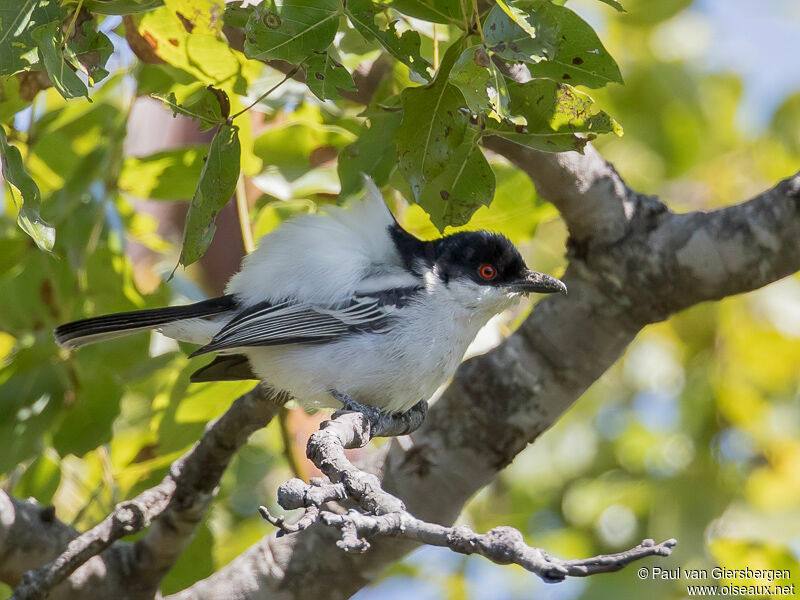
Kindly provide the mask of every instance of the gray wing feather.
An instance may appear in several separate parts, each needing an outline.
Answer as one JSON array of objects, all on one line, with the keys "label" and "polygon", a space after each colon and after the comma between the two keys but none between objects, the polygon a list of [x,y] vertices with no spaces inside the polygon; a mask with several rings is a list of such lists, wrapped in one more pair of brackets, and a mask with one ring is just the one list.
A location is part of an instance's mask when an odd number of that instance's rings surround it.
[{"label": "gray wing feather", "polygon": [[411,288],[403,291],[391,290],[391,296],[381,295],[357,296],[345,303],[334,307],[329,307],[287,302],[272,304],[265,303],[254,306],[238,315],[226,324],[207,345],[194,352],[192,356],[214,351],[249,346],[261,346],[332,341],[350,333],[361,331],[379,332],[384,330],[392,313],[406,302],[410,295],[417,292],[420,288]]}]

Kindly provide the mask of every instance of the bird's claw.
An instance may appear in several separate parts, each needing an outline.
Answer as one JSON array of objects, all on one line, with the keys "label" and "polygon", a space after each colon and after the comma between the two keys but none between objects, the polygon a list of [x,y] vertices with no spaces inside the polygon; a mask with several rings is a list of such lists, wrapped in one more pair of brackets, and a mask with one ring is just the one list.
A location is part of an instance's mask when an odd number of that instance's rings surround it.
[{"label": "bird's claw", "polygon": [[427,413],[428,405],[425,400],[420,401],[408,410],[402,413],[384,413],[376,407],[359,403],[350,396],[341,392],[331,391],[332,396],[341,402],[343,410],[362,413],[370,424],[371,437],[392,437],[410,434],[421,426]]}]

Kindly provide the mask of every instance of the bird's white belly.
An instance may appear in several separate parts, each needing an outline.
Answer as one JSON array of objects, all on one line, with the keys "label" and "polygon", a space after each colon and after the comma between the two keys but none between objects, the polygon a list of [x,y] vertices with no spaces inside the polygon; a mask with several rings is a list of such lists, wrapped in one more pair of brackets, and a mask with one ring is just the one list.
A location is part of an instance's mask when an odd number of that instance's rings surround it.
[{"label": "bird's white belly", "polygon": [[[255,347],[244,349],[256,373],[268,384],[291,393],[306,408],[326,406],[339,407],[330,394],[331,390],[347,394],[362,403],[379,407],[388,412],[405,411],[421,400],[428,400],[454,372],[460,363],[468,346],[484,323],[453,313],[442,319],[421,321],[411,318],[388,334],[364,333],[326,344]],[[436,324],[423,330],[420,326],[421,322]]]}]

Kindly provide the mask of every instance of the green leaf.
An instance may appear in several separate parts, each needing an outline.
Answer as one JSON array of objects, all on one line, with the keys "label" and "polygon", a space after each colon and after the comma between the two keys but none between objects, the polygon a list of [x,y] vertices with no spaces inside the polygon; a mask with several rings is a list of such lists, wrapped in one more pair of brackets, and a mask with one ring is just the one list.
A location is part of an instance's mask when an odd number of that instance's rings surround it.
[{"label": "green leaf", "polygon": [[3,0],[0,4],[0,75],[7,75],[31,68],[39,63],[37,44],[33,37],[32,33],[36,28],[51,23],[58,25],[66,16],[67,10],[61,7],[57,0]]},{"label": "green leaf", "polygon": [[177,0],[162,7],[144,14],[139,20],[137,28],[140,35],[145,38],[154,51],[161,59],[193,76],[199,82],[232,91],[235,86],[237,93],[245,94],[246,82],[244,72],[246,64],[220,35],[222,7],[221,0]]},{"label": "green leaf", "polygon": [[[0,126],[0,158],[2,158],[2,172],[4,180],[19,191],[22,201],[22,205],[19,210],[17,221],[21,229],[31,237],[40,249],[47,251],[52,250],[55,240],[55,229],[43,220],[39,214],[41,199],[39,188],[24,168],[21,153],[17,148],[8,144],[4,128]],[[14,197],[13,191],[9,190]]]},{"label": "green leaf", "polygon": [[598,88],[613,82],[622,83],[622,78],[618,65],[606,50],[591,26],[568,8],[554,5],[549,2],[536,2],[531,4],[537,21],[551,24],[558,28],[559,34],[554,55],[548,55],[548,59],[529,66],[532,77],[547,77],[574,85],[582,85],[592,88]]},{"label": "green leaf", "polygon": [[340,12],[340,6],[338,0],[318,0],[312,3],[305,0],[267,0],[254,8],[245,28],[245,37],[244,52],[247,57],[263,60],[280,59],[299,64],[314,52],[324,52],[332,43],[338,28],[338,19]]},{"label": "green leaf", "polygon": [[404,90],[401,96],[403,119],[395,137],[399,170],[410,185],[415,199],[419,198],[425,183],[435,178],[447,167],[452,152],[462,144],[469,117],[467,113],[461,110],[465,105],[464,98],[458,88],[449,83],[448,74],[463,49],[463,43],[452,44],[445,54],[433,84]]},{"label": "green leaf", "polygon": [[385,30],[375,23],[375,16],[381,12],[382,8],[367,0],[350,0],[346,6],[346,13],[356,30],[368,40],[376,39],[393,57],[405,64],[414,72],[426,80],[431,79],[428,69],[432,66],[420,54],[421,39],[418,32],[409,30],[402,33],[397,32],[395,22],[390,22]]},{"label": "green leaf", "polygon": [[79,65],[87,75],[91,84],[94,85],[109,74],[104,68],[108,59],[114,51],[113,44],[105,34],[96,30],[96,24],[94,18],[86,21],[77,29],[73,33],[66,45],[65,53],[72,64]]},{"label": "green leaf", "polygon": [[508,93],[504,77],[494,64],[482,45],[477,45],[466,49],[457,60],[449,74],[449,81],[460,89],[469,108],[477,114],[485,113],[499,121],[511,116],[508,110]]},{"label": "green leaf", "polygon": [[[505,124],[485,128],[485,135],[495,134],[536,149],[554,152],[570,150],[582,151],[585,144],[599,134],[612,132],[621,135],[622,130],[618,123],[604,111],[592,113],[593,100],[587,95],[579,92],[570,86],[547,79],[535,79],[524,84],[508,81],[508,87],[510,100],[509,109],[513,114],[525,117],[526,125]],[[585,134],[578,137],[577,133]]]},{"label": "green leaf", "polygon": [[174,86],[173,91],[167,94],[154,93],[150,95],[166,104],[175,114],[179,113],[200,121],[200,130],[207,130],[224,123],[227,115],[223,114],[229,109],[229,101],[224,91],[208,86],[204,86],[200,83]]},{"label": "green leaf", "polygon": [[351,75],[346,68],[336,61],[327,53],[314,53],[306,60],[306,82],[310,90],[321,100],[330,99],[334,100],[341,98],[338,90],[355,92],[357,89]]},{"label": "green leaf", "polygon": [[53,22],[39,27],[34,30],[32,35],[39,45],[40,57],[54,86],[61,95],[66,99],[83,96],[89,99],[88,90],[83,82],[66,62],[61,49],[61,37],[59,33],[59,23]]},{"label": "green leaf", "polygon": [[37,457],[34,461],[26,470],[15,487],[13,492],[15,496],[22,498],[34,497],[44,507],[52,502],[52,498],[57,489],[61,479],[60,464],[45,452]]},{"label": "green leaf", "polygon": [[519,8],[506,5],[507,10],[498,3],[490,11],[483,25],[483,30],[487,47],[496,54],[508,60],[517,60],[529,63],[536,63],[555,55],[559,32],[557,25],[537,18],[535,13],[524,12]]},{"label": "green leaf", "polygon": [[20,95],[20,80],[16,77],[0,77],[0,123],[9,123],[13,118],[16,113],[22,110],[30,104],[29,100],[23,99]]},{"label": "green leaf", "polygon": [[221,125],[214,136],[193,197],[189,209],[186,219],[180,263],[187,266],[195,262],[203,255],[213,239],[215,228],[214,221],[217,215],[233,195],[239,174],[241,149],[238,134],[238,127],[230,125]]},{"label": "green leaf", "polygon": [[125,159],[118,182],[119,190],[140,198],[159,200],[187,200],[193,196],[195,186],[201,174],[207,150],[206,146],[192,146],[159,152],[143,157],[130,157]]},{"label": "green leaf", "polygon": [[85,0],[84,5],[87,9],[94,13],[106,15],[125,15],[146,12],[155,9],[164,5],[164,0]]},{"label": "green leaf", "polygon": [[406,15],[431,22],[447,24],[453,24],[463,28],[464,22],[461,0],[392,0],[390,7]]},{"label": "green leaf", "polygon": [[626,12],[622,5],[616,0],[599,0],[599,1],[608,5],[614,8],[619,12]]},{"label": "green leaf", "polygon": [[443,233],[446,226],[459,226],[468,222],[473,213],[482,206],[488,206],[492,201],[495,185],[494,173],[477,143],[480,137],[478,133],[459,147],[449,160],[445,169],[436,177],[425,184],[419,198],[418,203],[429,215],[433,224]]},{"label": "green leaf", "polygon": [[368,174],[379,188],[385,184],[397,163],[397,154],[394,144],[386,142],[393,138],[402,121],[402,112],[377,111],[369,115],[367,124],[362,127],[358,139],[344,148],[339,154],[337,169],[341,184],[341,194],[345,196],[357,192],[362,186],[362,174]]}]

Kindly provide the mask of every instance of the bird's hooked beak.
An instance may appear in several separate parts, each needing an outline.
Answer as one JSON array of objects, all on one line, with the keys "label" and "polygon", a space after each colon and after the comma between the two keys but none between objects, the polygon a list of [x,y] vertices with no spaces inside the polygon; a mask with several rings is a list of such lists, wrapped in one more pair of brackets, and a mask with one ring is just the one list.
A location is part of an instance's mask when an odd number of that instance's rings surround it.
[{"label": "bird's hooked beak", "polygon": [[559,292],[567,294],[567,288],[565,284],[560,280],[551,276],[535,271],[527,270],[523,278],[511,284],[509,287],[512,291],[523,293],[554,293]]}]

